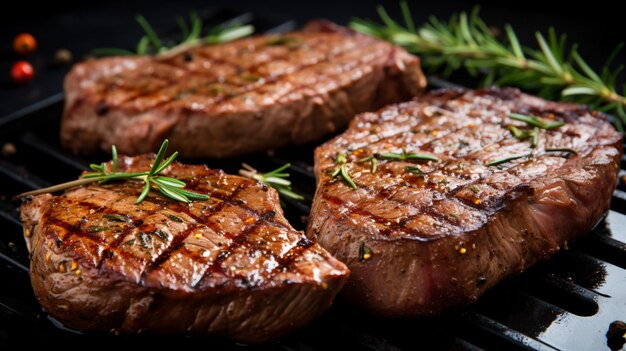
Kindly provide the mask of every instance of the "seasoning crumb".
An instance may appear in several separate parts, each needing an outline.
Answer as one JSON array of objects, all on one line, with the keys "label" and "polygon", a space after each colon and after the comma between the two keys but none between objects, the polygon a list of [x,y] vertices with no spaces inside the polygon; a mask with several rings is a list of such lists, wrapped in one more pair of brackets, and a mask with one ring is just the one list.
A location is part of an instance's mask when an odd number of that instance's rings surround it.
[{"label": "seasoning crumb", "polygon": [[53,244],[52,241],[48,241],[47,243],[48,247],[52,247]]},{"label": "seasoning crumb", "polygon": [[480,199],[476,199],[472,202],[477,205],[481,203],[481,200]]},{"label": "seasoning crumb", "polygon": [[454,246],[454,250],[458,252],[460,254],[466,254],[467,252],[467,250],[465,246],[465,243],[461,242],[459,244]]},{"label": "seasoning crumb", "polygon": [[72,54],[69,50],[65,49],[58,49],[54,54],[53,60],[56,65],[61,66],[66,65],[72,62],[73,58]]},{"label": "seasoning crumb", "polygon": [[64,273],[66,272],[66,268],[64,263],[60,263],[58,268],[59,272]]},{"label": "seasoning crumb", "polygon": [[200,233],[197,233],[194,235],[196,239],[200,239],[204,236]]},{"label": "seasoning crumb", "polygon": [[30,229],[26,228],[24,231],[24,235],[28,238],[31,237],[32,233]]},{"label": "seasoning crumb", "polygon": [[360,261],[363,262],[372,258],[373,253],[372,249],[367,246],[362,241],[359,249],[359,253]]},{"label": "seasoning crumb", "polygon": [[16,154],[17,150],[16,146],[12,143],[8,142],[3,144],[1,152],[3,157],[10,157]]},{"label": "seasoning crumb", "polygon": [[50,262],[51,254],[50,252],[47,252],[45,257],[45,261],[49,263]]},{"label": "seasoning crumb", "polygon": [[78,266],[77,262],[73,261],[72,261],[70,269],[73,271],[77,269],[78,267]]},{"label": "seasoning crumb", "polygon": [[75,274],[78,276],[80,276],[82,272],[81,271],[80,269],[79,269],[75,271]]},{"label": "seasoning crumb", "polygon": [[245,222],[246,224],[250,224],[253,223],[255,219],[252,217],[250,217],[246,219]]}]

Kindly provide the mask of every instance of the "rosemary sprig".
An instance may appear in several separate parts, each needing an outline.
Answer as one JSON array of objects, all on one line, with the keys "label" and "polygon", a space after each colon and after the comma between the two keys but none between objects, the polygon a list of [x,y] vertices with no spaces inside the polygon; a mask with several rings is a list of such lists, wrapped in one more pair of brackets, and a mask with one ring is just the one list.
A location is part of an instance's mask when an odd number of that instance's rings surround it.
[{"label": "rosemary sprig", "polygon": [[91,51],[94,56],[103,56],[146,55],[153,54],[162,59],[170,58],[193,47],[205,44],[214,44],[227,42],[248,36],[254,32],[254,26],[236,22],[232,22],[214,27],[207,31],[206,35],[202,36],[203,28],[203,24],[201,19],[196,12],[191,11],[188,22],[182,17],[177,17],[176,20],[181,32],[180,41],[170,45],[159,37],[144,16],[138,15],[136,20],[143,30],[145,34],[140,39],[134,51],[125,49],[113,48],[97,48]]},{"label": "rosemary sprig", "polygon": [[531,148],[535,148],[537,146],[539,139],[539,128],[535,126],[532,130],[524,131],[523,131],[516,127],[515,126],[509,125],[507,128],[513,135],[516,139],[521,140],[531,139]]},{"label": "rosemary sprig", "polygon": [[575,150],[570,148],[547,148],[546,147],[545,152],[563,152],[577,154],[579,153]]},{"label": "rosemary sprig", "polygon": [[422,175],[425,174],[422,169],[416,166],[408,166],[406,167],[405,168],[405,172],[409,173],[418,174]]},{"label": "rosemary sprig", "polygon": [[246,163],[242,163],[243,169],[239,170],[239,174],[246,177],[258,180],[268,186],[272,187],[277,190],[279,194],[285,197],[300,201],[305,198],[301,195],[294,192],[291,187],[291,181],[285,178],[290,177],[289,173],[283,172],[291,166],[290,162],[272,171],[265,173],[260,173],[255,169]]},{"label": "rosemary sprig", "polygon": [[520,155],[516,155],[510,156],[500,159],[487,163],[486,166],[496,166],[505,163],[515,160],[532,156],[532,154],[522,154]]},{"label": "rosemary sprig", "polygon": [[447,23],[433,17],[421,27],[416,29],[406,2],[401,2],[401,8],[404,20],[404,26],[393,20],[381,5],[377,9],[383,24],[361,19],[355,19],[349,24],[353,29],[391,42],[404,47],[408,50],[422,55],[424,64],[433,71],[438,71],[448,75],[463,67],[472,75],[484,75],[486,85],[515,85],[527,90],[535,91],[541,96],[551,99],[556,97],[590,105],[594,109],[615,114],[620,118],[615,121],[616,128],[623,131],[623,125],[626,121],[626,84],[619,91],[616,85],[616,80],[623,66],[612,69],[612,62],[621,45],[616,47],[600,74],[593,70],[583,59],[579,53],[576,45],[571,45],[567,48],[565,35],[557,36],[555,29],[549,29],[547,37],[540,33],[536,33],[537,49],[522,46],[511,25],[505,25],[506,42],[498,39],[479,16],[477,7],[470,13],[463,12],[452,16]]},{"label": "rosemary sprig", "polygon": [[514,113],[509,114],[509,118],[520,121],[524,122],[532,126],[543,129],[549,130],[558,128],[564,125],[565,123],[561,121],[546,121],[538,117],[534,116],[528,116],[520,114]]},{"label": "rosemary sprig", "polygon": [[422,160],[438,162],[440,160],[436,157],[431,155],[414,153],[407,153],[404,148],[401,152],[393,153],[394,152],[382,153],[376,153],[366,157],[359,160],[359,162],[366,162],[371,161],[375,159],[382,160],[399,160],[403,161],[412,160]]},{"label": "rosemary sprig", "polygon": [[[346,153],[339,153],[335,159],[335,165],[337,166],[331,175],[332,179],[340,175],[341,175],[344,180],[354,189],[358,189],[358,187],[349,174],[346,168],[347,158]],[[371,168],[373,169],[372,173],[375,172],[374,163]]]},{"label": "rosemary sprig", "polygon": [[173,163],[179,152],[175,152],[166,159],[165,156],[169,142],[167,138],[162,144],[149,171],[136,172],[132,173],[119,172],[117,151],[115,146],[112,146],[112,171],[107,170],[106,163],[96,164],[91,164],[90,168],[94,171],[83,174],[80,179],[45,188],[23,193],[17,196],[19,198],[27,196],[54,192],[96,182],[102,184],[114,181],[125,180],[139,180],[145,182],[144,189],[137,199],[136,204],[142,202],[148,194],[150,190],[157,190],[167,197],[180,202],[188,202],[192,200],[208,200],[209,196],[205,194],[201,194],[185,190],[185,183],[177,179],[160,175],[167,167]]},{"label": "rosemary sprig", "polygon": [[438,158],[430,155],[424,154],[420,154],[412,152],[408,154],[404,148],[400,153],[393,153],[391,152],[387,153],[375,154],[374,157],[378,159],[387,160],[399,160],[403,161],[412,160],[422,160],[438,162],[439,160]]}]

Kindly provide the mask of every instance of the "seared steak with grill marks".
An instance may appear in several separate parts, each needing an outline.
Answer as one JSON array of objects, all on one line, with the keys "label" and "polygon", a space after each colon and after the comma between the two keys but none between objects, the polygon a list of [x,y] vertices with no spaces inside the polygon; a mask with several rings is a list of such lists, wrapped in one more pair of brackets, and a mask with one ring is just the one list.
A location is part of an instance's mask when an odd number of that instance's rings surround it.
[{"label": "seared steak with grill marks", "polygon": [[[523,94],[514,89],[488,89],[475,91],[441,90],[412,101],[386,107],[375,113],[364,113],[355,118],[346,132],[318,148],[315,154],[315,168],[318,185],[308,228],[309,239],[316,240],[351,269],[351,275],[343,291],[348,299],[374,313],[389,316],[431,315],[473,301],[503,278],[520,272],[540,260],[546,259],[569,241],[586,234],[608,210],[621,158],[621,133],[616,132],[603,116],[582,106],[551,102]],[[532,138],[520,134],[518,140],[508,128],[515,125],[522,134],[533,131],[527,124],[510,118],[512,112],[565,122],[563,126],[548,130],[540,129],[536,147],[531,149]],[[340,174],[333,177],[338,153],[346,153],[347,162],[343,165],[359,189],[351,188]],[[440,162],[390,159],[383,153],[394,153],[401,159],[402,149],[406,150],[404,156],[419,153],[437,157]],[[372,163],[361,160],[376,153],[379,160],[374,173]],[[533,157],[522,157],[506,162],[502,159],[532,153]],[[572,148],[578,154],[550,149]]]},{"label": "seared steak with grill marks", "polygon": [[[185,203],[173,201],[153,191],[139,206],[134,202],[142,190],[141,182],[130,181],[74,188],[59,196],[39,195],[21,207],[25,234],[31,254],[31,279],[36,296],[49,313],[69,327],[89,331],[117,331],[125,333],[152,332],[224,335],[240,342],[255,343],[273,339],[307,323],[329,307],[348,274],[347,268],[320,247],[292,228],[283,216],[276,191],[256,181],[197,166],[173,164],[164,173],[187,182],[190,190],[211,195],[210,200]],[[149,169],[151,157],[120,158],[120,171],[135,172]]]},{"label": "seared steak with grill marks", "polygon": [[388,103],[404,101],[423,90],[426,83],[419,66],[419,59],[396,46],[349,30],[330,23],[321,21],[311,23],[302,31],[280,35],[262,35],[225,44],[194,48],[170,58],[138,57],[118,57],[95,59],[76,65],[65,79],[66,104],[61,129],[62,144],[77,153],[90,153],[100,150],[108,151],[114,143],[123,154],[138,154],[153,151],[166,137],[184,157],[206,157],[223,158],[270,149],[293,143],[307,143],[346,126],[356,113],[377,109]]}]

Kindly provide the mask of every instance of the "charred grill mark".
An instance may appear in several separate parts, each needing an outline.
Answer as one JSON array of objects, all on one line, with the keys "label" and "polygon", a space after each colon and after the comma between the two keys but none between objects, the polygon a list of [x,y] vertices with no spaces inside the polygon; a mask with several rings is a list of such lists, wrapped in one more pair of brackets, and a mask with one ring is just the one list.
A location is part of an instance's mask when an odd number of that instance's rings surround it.
[{"label": "charred grill mark", "polygon": [[[362,209],[355,206],[348,206],[347,202],[344,201],[337,197],[325,193],[321,196],[327,201],[338,207],[349,208],[345,216],[350,216],[354,214],[368,218],[379,224],[386,226],[385,230],[380,235],[385,237],[397,230],[401,230],[417,238],[422,241],[430,241],[442,237],[443,235],[425,237],[421,231],[412,229],[405,226],[408,220],[405,221],[401,220],[397,222],[394,222],[390,219],[384,218]],[[407,216],[406,219],[412,219],[414,216]]]},{"label": "charred grill mark", "polygon": [[168,247],[160,253],[158,257],[154,259],[142,273],[142,280],[145,278],[146,274],[153,270],[157,268],[166,261],[176,252],[181,249],[184,245],[183,241],[190,235],[192,231],[196,229],[198,225],[197,223],[191,223],[185,230],[174,237]]},{"label": "charred grill mark", "polygon": [[[308,68],[311,67],[336,60],[336,58],[345,54],[352,53],[352,50],[367,48],[371,42],[363,41],[350,50],[341,51],[333,55],[326,55],[322,61],[318,61],[310,64],[305,64],[295,65],[294,71],[278,76],[273,77],[277,79],[285,75],[296,75]],[[241,96],[244,94],[258,91],[266,85],[265,84],[259,85],[245,85],[250,88],[229,96],[224,96],[220,99],[216,99],[213,103],[217,104],[225,102]],[[318,83],[317,80],[315,83],[299,86],[276,98],[276,100],[279,100],[287,95],[309,88]],[[335,77],[346,73],[342,70],[334,75],[327,78],[327,79],[331,80]],[[358,63],[357,67],[361,65],[361,60]]]},{"label": "charred grill mark", "polygon": [[[108,244],[100,238],[89,233],[81,229],[82,224],[80,221],[76,224],[72,224],[68,222],[55,217],[51,217],[46,221],[53,226],[61,227],[65,231],[64,235],[55,231],[55,235],[50,233],[51,228],[49,225],[46,229],[46,237],[51,238],[57,239],[61,239],[57,241],[58,246],[61,247],[67,244],[68,238],[76,236],[83,237],[97,244],[102,246],[106,246]],[[82,235],[76,235],[80,233]]]},{"label": "charred grill mark", "polygon": [[[163,263],[173,254],[179,250],[184,246],[183,242],[200,223],[208,225],[207,220],[199,219],[190,224],[189,225],[184,232],[180,233],[173,238],[169,246],[158,255],[142,272],[142,282],[147,275],[147,274],[159,267]],[[207,218],[223,209],[226,204],[228,204],[235,199],[238,194],[246,187],[247,182],[242,182],[226,199],[215,206],[204,216]],[[185,206],[178,204],[178,208],[186,208],[186,214],[191,216],[191,214]]]},{"label": "charred grill mark", "polygon": [[220,273],[224,274],[222,263],[238,248],[245,244],[249,235],[255,232],[257,228],[264,224],[267,224],[267,221],[274,218],[276,214],[274,211],[269,211],[260,216],[259,219],[250,225],[230,240],[232,240],[231,244],[219,253],[214,261],[204,272],[201,278],[196,283],[194,286],[201,286],[204,280],[216,273]]},{"label": "charred grill mark", "polygon": [[[451,167],[456,163],[476,164],[477,161],[484,165],[489,154],[480,155],[481,150],[494,145],[501,145],[503,150],[513,150],[528,142],[515,139],[510,133],[505,133],[500,137],[485,145],[481,143],[480,148],[475,148],[470,152],[459,157],[459,154],[453,153],[449,162],[436,164],[433,171],[445,179],[454,179],[456,185],[445,187],[442,191],[428,182],[421,176],[399,178],[404,174],[393,169],[387,169],[382,163],[379,167],[379,172],[396,178],[393,185],[386,184],[384,188],[377,188],[375,181],[371,188],[362,187],[367,194],[373,195],[373,200],[380,200],[399,203],[419,212],[396,221],[379,216],[359,208],[359,204],[351,205],[339,198],[331,195],[328,191],[322,195],[324,199],[333,204],[348,209],[347,215],[354,214],[361,215],[385,226],[380,232],[381,236],[386,236],[397,230],[401,230],[409,234],[421,237],[419,232],[405,227],[407,223],[422,214],[456,225],[461,224],[458,214],[447,215],[437,210],[435,205],[443,201],[453,201],[456,205],[475,213],[493,212],[499,210],[506,198],[514,193],[522,193],[530,191],[527,184],[512,187],[508,185],[503,193],[498,194],[498,198],[482,204],[478,195],[479,202],[475,202],[468,198],[456,196],[459,192],[474,185],[483,184],[492,185],[485,180],[500,173],[507,173],[518,178],[519,169],[527,166],[529,162],[536,163],[551,155],[542,150],[543,146],[534,150],[535,155],[532,161],[515,162],[507,167],[490,167],[478,175],[478,179],[472,180],[462,177],[463,174]],[[392,198],[388,187],[403,187],[407,184],[416,185],[428,191],[437,191],[441,194],[427,206],[419,206]],[[569,146],[578,135],[574,133],[551,131],[545,131],[544,136],[546,144],[552,137],[560,144],[565,143]],[[463,115],[452,106],[453,115],[465,118],[469,117],[478,120],[477,126],[486,127],[499,126],[496,121],[483,122],[483,118]],[[364,144],[360,147],[371,147],[388,138],[402,139],[409,132],[403,129],[398,132],[376,141]],[[576,158],[583,157],[591,152],[587,146],[565,162],[576,162]],[[484,140],[485,130],[478,130],[478,135],[473,134],[468,136],[468,140]],[[355,163],[355,170],[366,172],[369,164]],[[437,138],[429,141],[418,147],[421,151],[442,138]],[[546,176],[544,172],[535,174],[529,179],[523,178],[525,183],[532,181],[538,177]],[[333,187],[337,180],[326,178],[323,185]],[[413,128],[420,125],[426,126],[433,121],[421,119]],[[346,145],[345,140],[340,137],[339,141],[334,147],[339,148]],[[548,173],[555,168],[555,164],[545,163]],[[373,124],[382,123],[380,119],[368,122]],[[519,110],[518,106],[513,106],[509,109],[513,111]],[[392,142],[391,144],[403,146],[402,142]],[[393,111],[396,116],[401,115],[401,111]],[[399,129],[403,125],[393,125]],[[357,129],[357,133],[361,133],[363,129]],[[499,117],[503,123],[506,118]],[[490,118],[498,117],[500,113]],[[428,241],[432,238],[422,238]],[[328,162],[326,166],[330,167]]]},{"label": "charred grill mark", "polygon": [[[351,52],[346,49],[332,56],[327,55],[324,61],[320,61],[305,65],[295,65],[293,71],[277,76],[265,77],[263,84],[252,84],[246,83],[238,86],[239,90],[230,94],[221,96],[212,103],[216,104],[230,100],[248,93],[254,92],[259,90],[266,86],[266,83],[270,83],[287,74],[295,74],[309,67],[317,65],[323,62],[328,62],[336,57]],[[208,80],[198,83],[196,88],[207,84],[207,82],[218,83],[220,78],[208,71],[192,71],[185,65],[178,65],[174,62],[162,61],[159,64],[167,65],[175,69],[182,70],[187,77],[196,76],[199,74],[205,76]],[[140,98],[157,95],[171,88],[173,82],[170,78],[169,84],[154,90],[140,92],[136,90],[132,90],[133,96],[130,96],[117,105],[120,106],[133,100]],[[235,68],[239,67],[238,63],[217,58],[204,54],[209,51],[201,50],[195,50],[194,54],[215,64],[230,66],[231,68]],[[166,99],[159,102],[150,108],[158,108],[169,104],[174,100],[175,96],[169,93]],[[266,61],[260,62],[258,66],[273,61],[272,57]],[[365,43],[358,42],[362,46],[372,43],[364,41]],[[307,87],[298,87],[298,91]],[[164,79],[160,75],[157,79]],[[149,80],[155,77],[149,76]],[[255,67],[251,66],[249,70]],[[288,93],[296,92],[294,90]]]}]

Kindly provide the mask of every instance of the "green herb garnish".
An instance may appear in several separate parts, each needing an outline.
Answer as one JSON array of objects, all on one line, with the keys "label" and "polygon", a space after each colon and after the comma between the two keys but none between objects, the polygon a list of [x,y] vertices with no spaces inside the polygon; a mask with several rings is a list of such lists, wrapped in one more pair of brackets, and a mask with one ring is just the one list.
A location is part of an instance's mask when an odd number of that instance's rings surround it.
[{"label": "green herb garnish", "polygon": [[364,242],[361,242],[359,249],[359,258],[361,262],[363,262],[372,258],[373,254],[373,252],[371,248],[367,246]]},{"label": "green herb garnish", "polygon": [[283,172],[291,166],[290,162],[272,171],[265,173],[260,173],[255,169],[246,163],[242,163],[243,169],[239,170],[240,175],[257,180],[268,186],[272,187],[277,190],[280,195],[292,199],[300,201],[305,198],[301,195],[294,192],[291,187],[291,181],[285,178],[290,177],[289,173]]},{"label": "green herb garnish", "polygon": [[405,172],[409,173],[420,174],[425,174],[419,167],[415,166],[409,166],[405,167]]},{"label": "green herb garnish", "polygon": [[525,154],[521,155],[516,155],[507,157],[490,162],[485,165],[487,166],[496,166],[505,163],[522,158],[529,157],[533,155],[531,154]]},{"label": "green herb garnish", "polygon": [[404,149],[399,153],[387,153],[375,154],[374,157],[379,159],[386,160],[399,160],[403,161],[412,160],[423,160],[430,161],[439,162],[438,158],[431,155],[414,153],[407,153]]},{"label": "green herb garnish", "polygon": [[87,228],[87,232],[93,233],[96,232],[106,231],[114,229],[117,229],[118,227],[97,226],[96,226],[91,226]]},{"label": "green herb garnish", "polygon": [[563,152],[577,154],[579,153],[575,150],[570,148],[547,148],[546,147],[545,152]]},{"label": "green herb garnish", "polygon": [[164,242],[167,242],[168,238],[168,234],[158,229],[156,229],[151,233],[155,236],[160,240]]},{"label": "green herb garnish", "polygon": [[618,91],[616,84],[617,78],[621,71],[620,67],[613,69],[612,61],[622,46],[618,44],[599,74],[591,68],[580,55],[575,44],[567,47],[565,35],[558,36],[552,27],[549,31],[547,37],[537,31],[536,35],[537,47],[533,48],[522,46],[512,27],[507,24],[504,29],[506,41],[498,38],[491,29],[479,16],[477,7],[470,13],[463,12],[452,16],[448,21],[441,21],[434,17],[420,27],[415,27],[407,2],[401,2],[404,25],[399,24],[390,17],[382,6],[377,7],[383,24],[361,19],[355,19],[350,23],[350,27],[360,32],[380,38],[401,46],[414,53],[420,54],[427,69],[441,73],[446,76],[463,67],[473,76],[485,75],[484,85],[515,85],[527,90],[536,91],[539,95],[549,99],[557,97],[589,105],[593,108],[605,112],[611,112],[620,117],[615,123],[618,130],[623,130],[622,124],[626,121],[626,85]]},{"label": "green herb garnish", "polygon": [[370,161],[371,165],[371,173],[376,173],[377,169],[377,160],[374,158],[373,157]]},{"label": "green herb garnish", "polygon": [[165,159],[165,154],[169,143],[167,138],[162,144],[150,170],[141,172],[127,173],[118,171],[117,154],[116,146],[112,146],[112,171],[108,170],[105,163],[97,164],[91,164],[90,168],[94,171],[83,174],[80,179],[20,194],[18,197],[54,192],[92,183],[102,184],[114,181],[129,180],[136,180],[145,182],[144,189],[137,199],[136,204],[142,202],[148,194],[150,190],[157,190],[167,197],[177,201],[186,202],[193,200],[208,200],[210,196],[203,194],[196,193],[184,189],[185,183],[177,179],[160,175],[160,173],[173,163],[179,152],[174,152],[169,158]]},{"label": "green herb garnish", "polygon": [[106,214],[102,217],[111,221],[118,222],[130,222],[130,218],[128,216],[119,214]]},{"label": "green herb garnish", "polygon": [[530,116],[514,113],[509,114],[509,118],[527,123],[528,124],[537,128],[549,130],[558,128],[564,125],[565,123],[561,121],[546,121],[535,116]]},{"label": "green herb garnish", "polygon": [[478,187],[474,186],[470,186],[469,189],[473,192],[477,194],[481,191],[480,190]]},{"label": "green herb garnish", "polygon": [[344,180],[354,189],[358,189],[358,187],[349,174],[346,168],[347,159],[347,155],[344,153],[339,153],[335,159],[335,165],[337,166],[331,175],[332,179],[340,175],[341,175]]},{"label": "green herb garnish", "polygon": [[539,134],[540,132],[538,127],[535,127],[530,134],[531,134],[531,148],[535,148],[539,142]]},{"label": "green herb garnish", "polygon": [[175,222],[181,223],[184,222],[183,219],[174,215],[167,215],[167,217],[171,220]]},{"label": "green herb garnish", "polygon": [[155,54],[162,58],[168,58],[181,53],[193,47],[203,44],[214,44],[227,42],[247,36],[254,32],[254,26],[233,22],[221,25],[208,30],[206,35],[202,37],[203,27],[202,21],[196,12],[191,12],[189,18],[189,23],[183,17],[177,17],[176,21],[180,28],[181,32],[181,38],[179,42],[173,45],[166,45],[156,33],[144,16],[138,15],[136,20],[143,30],[145,34],[140,39],[134,51],[125,49],[113,48],[99,48],[92,50],[92,54],[97,56],[128,55],[142,55]]}]

